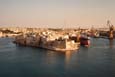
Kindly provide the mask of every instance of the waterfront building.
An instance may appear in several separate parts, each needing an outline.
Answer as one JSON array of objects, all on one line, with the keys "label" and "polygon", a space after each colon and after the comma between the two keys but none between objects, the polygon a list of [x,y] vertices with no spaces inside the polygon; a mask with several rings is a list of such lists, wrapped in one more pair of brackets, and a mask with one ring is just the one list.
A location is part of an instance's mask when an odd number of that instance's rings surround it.
[{"label": "waterfront building", "polygon": [[37,33],[29,33],[17,36],[15,39],[15,41],[17,44],[29,46],[39,47],[48,49],[53,50],[62,51],[71,50],[75,50],[79,48],[78,45],[79,47],[79,43],[74,41],[75,40],[73,40],[68,37],[70,36],[66,34],[62,35],[58,33],[56,34],[55,32],[49,31],[45,31],[40,34],[40,33],[35,34]]}]

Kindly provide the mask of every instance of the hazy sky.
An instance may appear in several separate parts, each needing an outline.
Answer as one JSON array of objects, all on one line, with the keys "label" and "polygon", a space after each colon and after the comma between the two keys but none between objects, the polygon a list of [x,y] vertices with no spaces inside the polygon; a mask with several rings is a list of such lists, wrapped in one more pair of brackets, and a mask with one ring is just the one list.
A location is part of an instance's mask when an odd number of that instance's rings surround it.
[{"label": "hazy sky", "polygon": [[97,26],[106,25],[106,22],[108,19],[111,20],[111,21],[114,26],[115,22],[115,0],[0,0],[0,25],[3,26],[3,25],[8,26],[26,26],[43,27],[76,27],[80,26],[85,27],[93,25],[97,27]]}]

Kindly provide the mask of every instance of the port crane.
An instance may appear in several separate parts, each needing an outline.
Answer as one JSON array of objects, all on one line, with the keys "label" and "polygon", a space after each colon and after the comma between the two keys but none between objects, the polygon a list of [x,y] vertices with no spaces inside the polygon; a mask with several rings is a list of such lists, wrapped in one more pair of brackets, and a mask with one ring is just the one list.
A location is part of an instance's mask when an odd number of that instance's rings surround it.
[{"label": "port crane", "polygon": [[110,22],[108,19],[107,24],[108,28],[109,26],[109,39],[113,39],[114,37],[114,33],[113,35],[114,31],[114,27]]}]

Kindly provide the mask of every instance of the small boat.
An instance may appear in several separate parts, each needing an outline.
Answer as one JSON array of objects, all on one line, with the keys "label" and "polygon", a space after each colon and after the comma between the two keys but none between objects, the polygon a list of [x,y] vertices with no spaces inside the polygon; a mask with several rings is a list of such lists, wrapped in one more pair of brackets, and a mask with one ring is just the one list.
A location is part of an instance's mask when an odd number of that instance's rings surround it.
[{"label": "small boat", "polygon": [[96,32],[93,37],[95,38],[99,38],[100,36],[99,32]]},{"label": "small boat", "polygon": [[91,46],[90,45],[90,37],[86,35],[81,35],[80,40],[80,45],[87,47]]}]

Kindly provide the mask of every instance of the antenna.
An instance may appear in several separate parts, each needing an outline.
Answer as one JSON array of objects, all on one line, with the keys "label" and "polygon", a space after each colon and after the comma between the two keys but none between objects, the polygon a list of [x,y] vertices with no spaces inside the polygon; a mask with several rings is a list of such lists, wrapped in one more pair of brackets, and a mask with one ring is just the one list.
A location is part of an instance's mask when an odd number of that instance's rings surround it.
[{"label": "antenna", "polygon": [[110,29],[111,25],[109,19],[107,22],[107,27],[108,25]]}]

